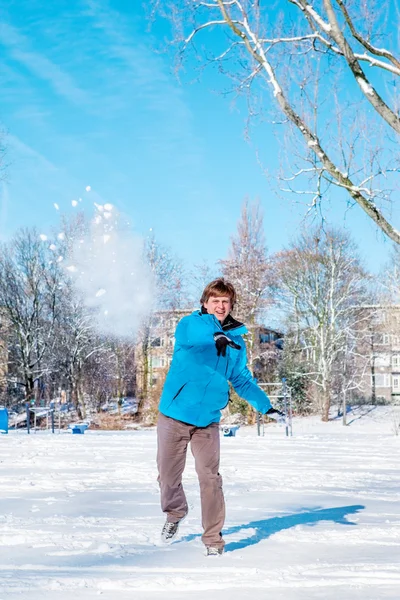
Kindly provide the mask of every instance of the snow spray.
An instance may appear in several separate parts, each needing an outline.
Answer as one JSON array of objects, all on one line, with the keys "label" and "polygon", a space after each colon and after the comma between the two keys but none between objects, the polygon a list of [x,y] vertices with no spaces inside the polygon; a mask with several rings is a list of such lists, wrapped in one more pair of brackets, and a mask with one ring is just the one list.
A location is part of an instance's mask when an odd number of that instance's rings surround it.
[{"label": "snow spray", "polygon": [[144,316],[152,309],[152,276],[144,261],[142,239],[133,233],[111,204],[95,204],[96,213],[91,222],[88,234],[74,243],[71,258],[66,266],[74,281],[77,289],[82,295],[86,306],[94,309],[97,316],[98,328],[102,333],[120,336],[129,336],[136,332]]},{"label": "snow spray", "polygon": [[[60,250],[66,238],[65,232],[58,233],[55,243],[50,244],[49,249],[54,252],[55,260],[68,274],[84,303],[89,309],[93,309],[93,317],[96,322],[96,327],[100,333],[121,337],[131,337],[138,329],[143,319],[152,309],[154,295],[153,290],[153,278],[150,270],[145,263],[143,251],[143,239],[132,231],[127,220],[123,218],[111,203],[102,204],[94,203],[94,215],[90,222],[88,230],[80,235],[70,243],[66,257]],[[39,238],[45,243],[48,238],[44,233]],[[72,200],[72,207],[78,206],[78,201]],[[60,209],[59,204],[53,204],[56,210]],[[86,186],[86,192],[90,192],[92,187]]]}]

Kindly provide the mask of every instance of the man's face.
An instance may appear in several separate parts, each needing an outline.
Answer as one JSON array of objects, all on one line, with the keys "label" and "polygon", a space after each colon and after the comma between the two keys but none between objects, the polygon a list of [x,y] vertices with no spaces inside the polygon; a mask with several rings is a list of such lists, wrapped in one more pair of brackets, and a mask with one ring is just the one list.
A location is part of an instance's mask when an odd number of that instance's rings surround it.
[{"label": "man's face", "polygon": [[232,308],[231,300],[229,296],[210,296],[207,302],[202,305],[207,309],[208,314],[215,315],[217,319],[222,323],[230,312]]}]

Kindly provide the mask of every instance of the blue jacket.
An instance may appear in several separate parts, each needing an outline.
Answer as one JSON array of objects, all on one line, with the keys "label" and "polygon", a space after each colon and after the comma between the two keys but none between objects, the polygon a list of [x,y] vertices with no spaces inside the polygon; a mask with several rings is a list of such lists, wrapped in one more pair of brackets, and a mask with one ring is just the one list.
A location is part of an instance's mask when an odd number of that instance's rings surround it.
[{"label": "blue jacket", "polygon": [[[261,413],[265,413],[271,406],[269,398],[258,386],[247,367],[246,347],[242,335],[248,332],[244,325],[232,319],[233,325],[230,329],[223,328],[215,316],[196,311],[180,320],[176,328],[174,352],[170,369],[166,379],[160,401],[159,410],[164,415],[202,428],[214,422],[219,422],[221,415],[220,411],[226,406],[229,400],[229,380],[239,395]],[[222,331],[235,342],[241,346],[239,350],[227,346],[226,357],[218,356],[213,336],[216,331]]]}]

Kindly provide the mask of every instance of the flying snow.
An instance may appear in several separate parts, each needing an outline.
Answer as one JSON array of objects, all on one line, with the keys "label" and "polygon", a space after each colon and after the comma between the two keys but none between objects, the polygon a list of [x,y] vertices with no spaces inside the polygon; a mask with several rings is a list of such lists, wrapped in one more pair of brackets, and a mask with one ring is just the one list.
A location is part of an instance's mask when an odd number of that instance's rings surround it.
[{"label": "flying snow", "polygon": [[59,206],[57,203],[54,203],[54,208],[57,210],[59,210],[60,207]]},{"label": "flying snow", "polygon": [[46,236],[48,235],[42,234],[39,235],[41,241],[47,241],[48,237]]},{"label": "flying snow", "polygon": [[152,274],[143,261],[143,240],[133,232],[111,204],[100,205],[94,202],[95,210],[86,239],[77,240],[73,247],[70,264],[75,266],[73,279],[87,306],[96,310],[98,330],[103,333],[120,336],[131,336],[138,328],[143,318],[152,307],[153,291]]},{"label": "flying snow", "polygon": [[73,207],[79,206],[78,205],[78,201],[74,200],[72,200],[71,203]]},{"label": "flying snow", "polygon": [[91,186],[89,185],[87,186],[85,187],[87,188],[85,188],[87,192],[90,192],[91,190]]}]

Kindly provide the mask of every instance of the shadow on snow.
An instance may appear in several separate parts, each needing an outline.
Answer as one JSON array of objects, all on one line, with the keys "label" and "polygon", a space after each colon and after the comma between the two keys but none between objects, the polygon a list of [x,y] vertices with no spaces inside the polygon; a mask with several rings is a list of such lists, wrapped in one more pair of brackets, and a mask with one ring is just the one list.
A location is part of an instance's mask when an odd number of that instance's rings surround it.
[{"label": "shadow on snow", "polygon": [[[223,534],[226,536],[240,532],[243,532],[244,536],[241,540],[227,543],[225,547],[225,552],[230,552],[248,547],[268,538],[272,535],[281,531],[300,525],[313,526],[320,522],[326,521],[348,526],[352,526],[357,525],[348,520],[348,515],[354,515],[366,507],[362,505],[353,505],[340,507],[321,509],[301,509],[301,512],[279,517],[274,517],[251,522],[224,529]],[[180,542],[187,542],[200,537],[200,534],[191,534],[181,538]],[[245,537],[246,530],[253,530],[249,536]]]}]

